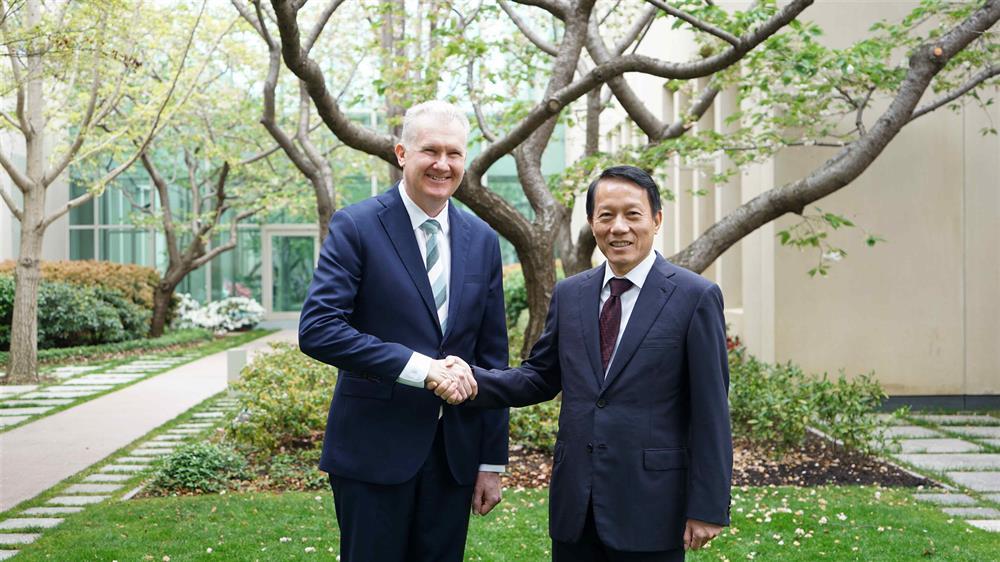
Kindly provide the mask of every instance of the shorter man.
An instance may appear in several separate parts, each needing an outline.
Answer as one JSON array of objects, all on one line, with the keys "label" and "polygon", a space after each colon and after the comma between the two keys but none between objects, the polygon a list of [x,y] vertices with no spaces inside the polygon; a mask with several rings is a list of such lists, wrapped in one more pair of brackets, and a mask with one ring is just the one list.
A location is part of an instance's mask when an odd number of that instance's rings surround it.
[{"label": "shorter man", "polygon": [[[479,396],[466,404],[478,407],[524,406],[552,399],[563,392],[550,492],[550,530],[555,561],[683,561],[685,549],[699,549],[729,523],[732,452],[727,396],[729,378],[721,291],[716,285],[685,269],[672,265],[652,250],[654,236],[663,222],[658,188],[647,172],[629,165],[609,168],[588,188],[587,218],[607,264],[568,278],[555,287],[543,333],[525,363],[511,371],[474,368]],[[452,383],[444,382],[434,392],[455,402]]]}]

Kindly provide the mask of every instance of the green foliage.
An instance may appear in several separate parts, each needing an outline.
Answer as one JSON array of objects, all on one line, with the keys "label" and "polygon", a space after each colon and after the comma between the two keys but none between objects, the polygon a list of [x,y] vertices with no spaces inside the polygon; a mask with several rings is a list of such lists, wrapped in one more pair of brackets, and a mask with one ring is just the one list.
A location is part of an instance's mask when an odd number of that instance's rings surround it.
[{"label": "green foliage", "polygon": [[[40,349],[78,346],[117,342],[144,337],[148,333],[151,311],[142,308],[125,298],[118,292],[108,288],[76,285],[60,282],[44,282],[40,284],[38,296],[38,345]],[[10,349],[10,328],[13,316],[13,296],[15,283],[12,278],[0,275],[0,349]]]},{"label": "green foliage", "polygon": [[877,437],[874,413],[886,395],[872,374],[862,375],[849,380],[842,374],[835,380],[830,380],[825,374],[820,378],[808,376],[797,366],[791,363],[772,365],[744,355],[741,351],[730,352],[730,411],[734,436],[746,439],[758,447],[768,449],[776,456],[780,456],[803,443],[808,427],[817,427],[841,442],[844,447],[866,453],[871,452]]},{"label": "green foliage", "polygon": [[154,477],[151,486],[151,492],[217,492],[225,489],[231,480],[245,480],[248,476],[246,459],[231,447],[207,442],[197,442],[182,446],[166,458]]},{"label": "green foliage", "polygon": [[510,413],[510,442],[514,445],[519,445],[530,449],[546,451],[550,453],[554,451],[558,428],[558,420],[561,403],[561,397],[557,399],[521,408],[511,408]]},{"label": "green foliage", "polygon": [[267,458],[259,458],[260,465],[263,469],[263,473],[258,475],[258,486],[261,479],[266,480],[269,489],[288,490],[329,490],[329,483],[327,475],[316,468],[318,466],[321,450],[317,449],[299,450],[287,453],[276,454]]},{"label": "green foliage", "polygon": [[[38,353],[38,362],[43,363],[61,362],[78,359],[82,360],[91,359],[138,350],[149,352],[180,345],[212,340],[214,336],[210,331],[198,329],[191,329],[171,332],[159,338],[131,340],[107,344],[61,348],[41,349]],[[5,364],[9,357],[9,352],[0,352],[0,365]],[[0,299],[2,299],[3,290],[0,290]],[[0,276],[0,287],[2,287],[2,276]]]},{"label": "green foliage", "polygon": [[235,440],[260,451],[274,452],[279,450],[312,448],[322,439],[331,393],[336,383],[336,373],[333,367],[311,359],[290,344],[272,344],[273,352],[259,356],[243,370],[240,382],[234,386],[238,393],[242,412],[233,423],[232,434]]}]

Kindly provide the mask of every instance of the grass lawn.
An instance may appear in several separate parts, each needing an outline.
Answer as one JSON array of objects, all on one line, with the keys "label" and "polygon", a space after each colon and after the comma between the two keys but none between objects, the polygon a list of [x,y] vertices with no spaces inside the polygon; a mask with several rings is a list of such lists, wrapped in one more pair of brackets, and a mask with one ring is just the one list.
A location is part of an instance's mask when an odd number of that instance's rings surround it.
[{"label": "grass lawn", "polygon": [[[178,561],[199,560],[262,561],[336,559],[338,536],[329,492],[314,494],[235,494],[138,500],[100,504],[68,518],[60,527],[45,532],[35,544],[24,546],[16,560],[121,560]],[[998,543],[996,535],[972,528],[930,506],[915,503],[909,490],[881,489],[870,487],[832,487],[824,488],[753,488],[734,490],[733,526],[707,550],[687,558],[691,560],[817,560],[902,561],[915,560],[982,561],[995,559]],[[487,518],[473,517],[465,559],[469,560],[529,562],[550,559],[547,531],[547,493],[543,490],[507,491],[504,502]]]}]

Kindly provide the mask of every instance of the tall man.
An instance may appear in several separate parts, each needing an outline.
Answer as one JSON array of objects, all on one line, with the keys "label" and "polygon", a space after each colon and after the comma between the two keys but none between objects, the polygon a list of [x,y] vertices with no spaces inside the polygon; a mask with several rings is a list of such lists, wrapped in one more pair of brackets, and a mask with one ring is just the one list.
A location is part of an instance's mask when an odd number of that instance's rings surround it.
[{"label": "tall man", "polygon": [[[732,452],[727,396],[729,378],[721,291],[714,283],[670,263],[652,250],[653,238],[663,222],[659,193],[654,180],[642,170],[628,165],[605,169],[587,192],[587,218],[607,264],[566,279],[555,287],[542,335],[522,367],[506,371],[475,368],[479,396],[469,404],[479,407],[523,406],[548,400],[563,392],[550,492],[550,530],[555,561],[683,561],[685,548],[699,549],[729,523]],[[454,383],[446,381],[434,391],[449,399]]]},{"label": "tall man", "polygon": [[[490,368],[506,367],[508,358],[498,237],[484,222],[448,203],[463,178],[469,122],[464,114],[448,103],[433,101],[411,107],[404,117],[401,142],[394,148],[404,176],[401,182],[385,193],[335,212],[300,319],[299,344],[304,353],[341,369],[329,412],[320,468],[329,473],[341,535],[341,561],[461,561],[470,510],[486,514],[500,500],[499,475],[507,461],[508,425],[507,410],[486,411],[445,405],[421,388],[453,376],[442,361],[449,353]],[[463,398],[473,391],[471,377],[457,385]]]}]

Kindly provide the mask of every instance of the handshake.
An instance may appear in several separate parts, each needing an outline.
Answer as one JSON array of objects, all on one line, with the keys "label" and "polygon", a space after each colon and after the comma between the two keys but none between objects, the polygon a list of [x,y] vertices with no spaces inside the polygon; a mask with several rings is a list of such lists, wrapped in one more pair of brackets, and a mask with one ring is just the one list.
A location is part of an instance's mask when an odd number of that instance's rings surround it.
[{"label": "handshake", "polygon": [[432,365],[425,381],[425,388],[433,391],[437,396],[451,404],[455,405],[476,397],[478,392],[478,385],[468,364],[458,357],[454,356],[449,356],[443,359],[433,361]]}]

